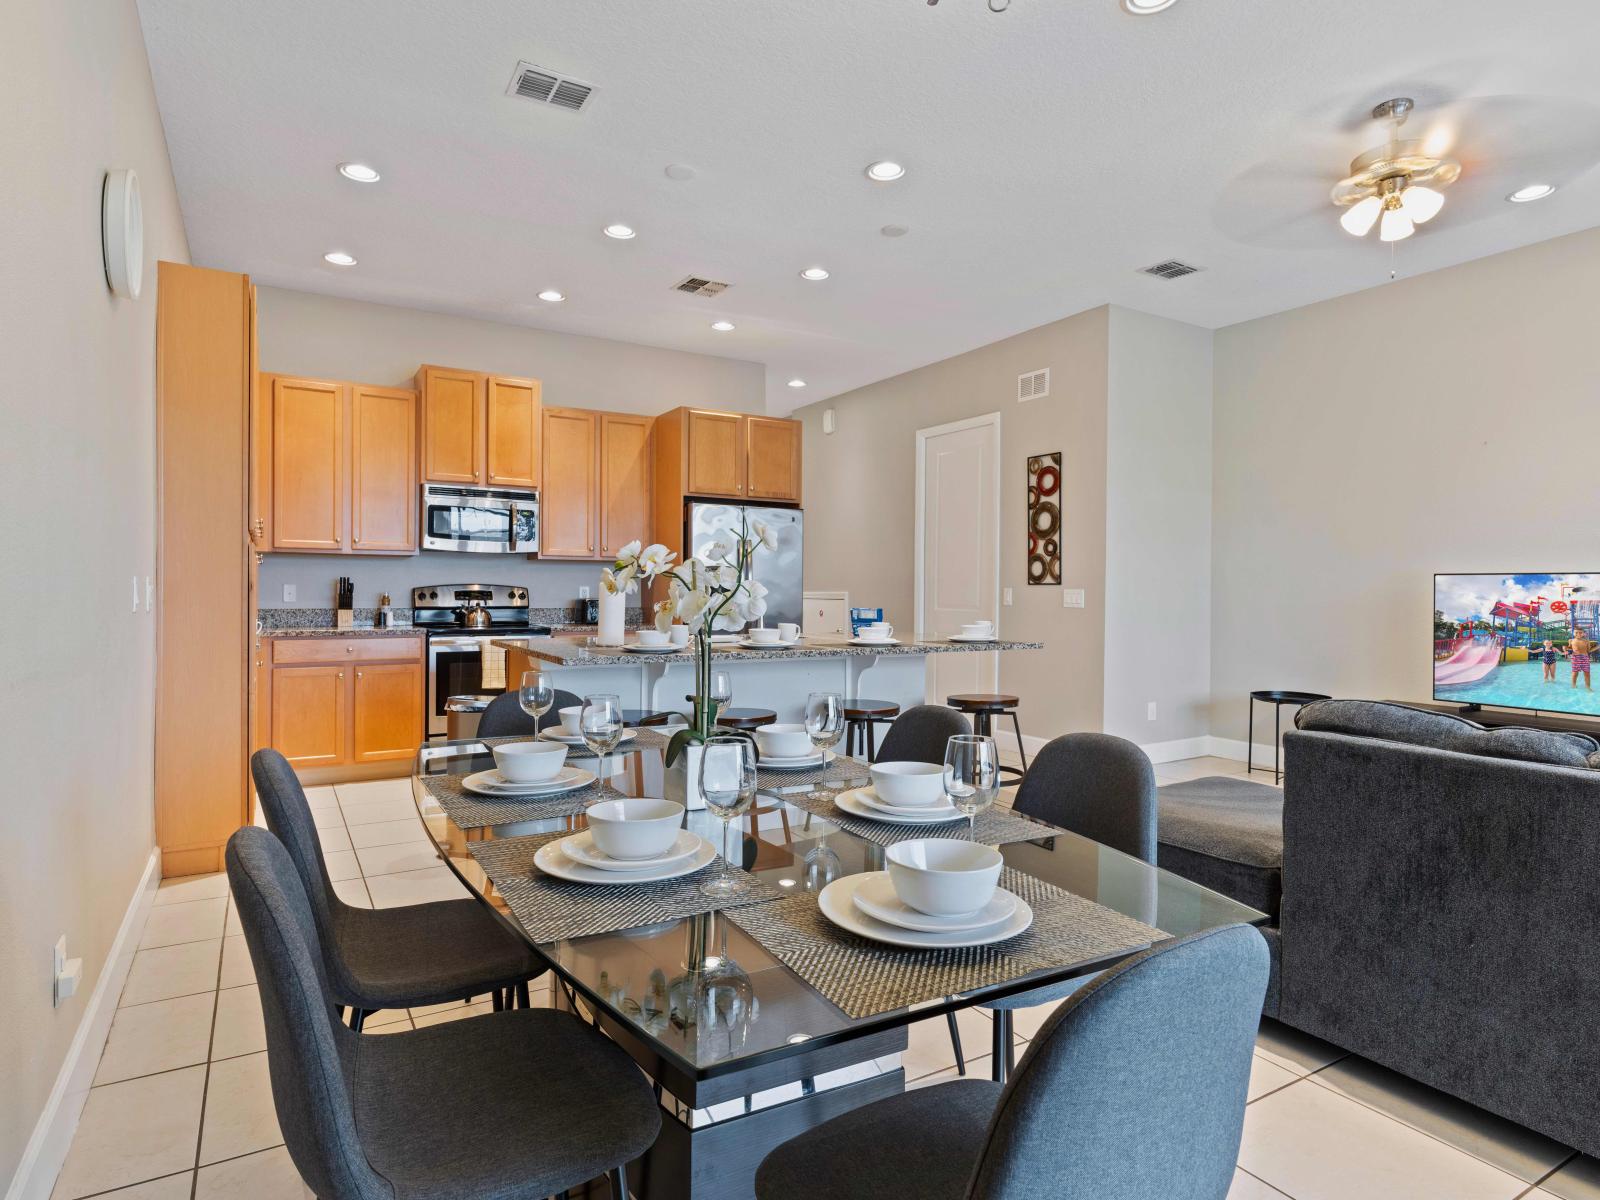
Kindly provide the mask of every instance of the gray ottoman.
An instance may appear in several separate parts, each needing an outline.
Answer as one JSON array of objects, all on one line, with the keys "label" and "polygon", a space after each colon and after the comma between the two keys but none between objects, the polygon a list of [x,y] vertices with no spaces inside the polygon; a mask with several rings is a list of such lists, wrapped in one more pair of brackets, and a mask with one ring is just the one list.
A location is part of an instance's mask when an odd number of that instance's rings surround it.
[{"label": "gray ottoman", "polygon": [[1236,777],[1207,777],[1158,788],[1158,866],[1269,914],[1274,926],[1278,921],[1282,888],[1283,826],[1283,791],[1277,787]]}]

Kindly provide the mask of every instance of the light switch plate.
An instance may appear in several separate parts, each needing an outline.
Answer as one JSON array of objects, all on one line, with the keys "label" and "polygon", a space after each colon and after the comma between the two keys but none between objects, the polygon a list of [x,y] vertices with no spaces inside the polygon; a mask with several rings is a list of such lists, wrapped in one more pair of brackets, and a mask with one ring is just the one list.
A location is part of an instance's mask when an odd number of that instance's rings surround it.
[{"label": "light switch plate", "polygon": [[1085,607],[1085,589],[1063,589],[1062,597],[1063,607],[1080,609]]},{"label": "light switch plate", "polygon": [[1003,588],[1003,597],[1002,602],[1004,606],[1013,606],[1013,589],[1009,587]]},{"label": "light switch plate", "polygon": [[132,601],[131,611],[135,613],[139,612],[140,598],[139,578],[135,576],[131,578]]}]

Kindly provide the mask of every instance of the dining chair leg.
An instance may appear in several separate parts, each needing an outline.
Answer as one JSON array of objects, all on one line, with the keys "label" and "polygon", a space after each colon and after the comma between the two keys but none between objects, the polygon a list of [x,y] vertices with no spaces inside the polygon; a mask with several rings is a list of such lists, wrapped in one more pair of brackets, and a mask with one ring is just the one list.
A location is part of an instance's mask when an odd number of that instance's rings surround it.
[{"label": "dining chair leg", "polygon": [[963,1050],[956,1014],[953,1010],[946,1014],[958,1074],[964,1076],[966,1072]]},{"label": "dining chair leg", "polygon": [[627,1200],[628,1191],[625,1166],[619,1166],[612,1169],[608,1174],[613,1200]]},{"label": "dining chair leg", "polygon": [[993,1024],[992,1065],[992,1079],[1003,1084],[1014,1067],[1013,1013],[1009,1010],[997,1009],[992,1012]]},{"label": "dining chair leg", "polygon": [[527,981],[522,981],[516,985],[515,991],[516,999],[516,1006],[525,1009],[531,1008],[529,985]]},{"label": "dining chair leg", "polygon": [[363,1029],[365,1019],[368,1014],[367,1010],[356,1008],[351,1008],[349,1023],[352,1030],[359,1032]]},{"label": "dining chair leg", "polygon": [[492,994],[492,1010],[497,1013],[505,1010],[505,991],[499,988],[495,988]]}]

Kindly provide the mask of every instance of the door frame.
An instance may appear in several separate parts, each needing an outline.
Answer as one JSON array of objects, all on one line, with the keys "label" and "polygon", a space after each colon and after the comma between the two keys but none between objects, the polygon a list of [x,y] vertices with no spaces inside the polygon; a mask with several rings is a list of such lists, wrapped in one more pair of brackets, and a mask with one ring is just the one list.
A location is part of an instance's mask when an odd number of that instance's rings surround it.
[{"label": "door frame", "polygon": [[[993,576],[995,585],[995,611],[993,619],[996,636],[1000,636],[1001,578],[1001,483],[1003,451],[1002,418],[999,410],[981,415],[917,430],[915,472],[914,629],[917,640],[923,640],[925,615],[924,542],[926,530],[925,495],[926,454],[927,442],[932,437],[983,427],[992,427],[996,452],[996,465],[990,508],[994,540]],[[932,674],[930,661],[929,679],[931,684]],[[996,677],[998,672],[996,655]]]}]

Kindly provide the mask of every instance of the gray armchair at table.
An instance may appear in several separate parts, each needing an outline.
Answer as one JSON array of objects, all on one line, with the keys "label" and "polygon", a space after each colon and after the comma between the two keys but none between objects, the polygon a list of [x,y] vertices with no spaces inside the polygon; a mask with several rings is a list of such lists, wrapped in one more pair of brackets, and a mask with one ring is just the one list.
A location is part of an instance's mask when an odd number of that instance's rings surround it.
[{"label": "gray armchair at table", "polygon": [[543,1008],[510,1011],[382,1036],[361,1036],[332,1018],[334,1001],[311,902],[285,847],[267,831],[250,825],[234,834],[225,853],[229,880],[260,987],[274,1104],[290,1157],[306,1183],[322,1200],[392,1200],[553,1195],[606,1174],[615,1200],[627,1200],[625,1165],[648,1150],[660,1130],[660,1111],[649,1085],[622,1049],[571,1015]]},{"label": "gray armchair at table", "polygon": [[555,699],[550,710],[537,721],[521,708],[517,690],[513,689],[494,698],[485,709],[479,721],[476,733],[478,738],[534,735],[536,724],[540,730],[555,727],[559,722],[556,715],[562,708],[581,706],[583,700],[572,693],[559,688],[554,690]]},{"label": "gray armchair at table", "polygon": [[890,726],[877,753],[877,762],[910,761],[940,764],[944,763],[946,746],[951,736],[970,734],[973,728],[967,718],[952,708],[936,705],[917,705],[907,709],[896,718]]},{"label": "gray armchair at table", "polygon": [[1269,968],[1266,944],[1252,927],[1233,925],[1161,943],[1097,976],[1062,1005],[1034,1038],[1009,1084],[960,1079],[871,1103],[814,1128],[769,1153],[756,1173],[756,1200],[844,1200],[867,1196],[905,1196],[925,1200],[1093,1200],[1110,1195],[1155,1200],[1223,1200],[1231,1187],[1240,1141],[1257,1026]]}]

